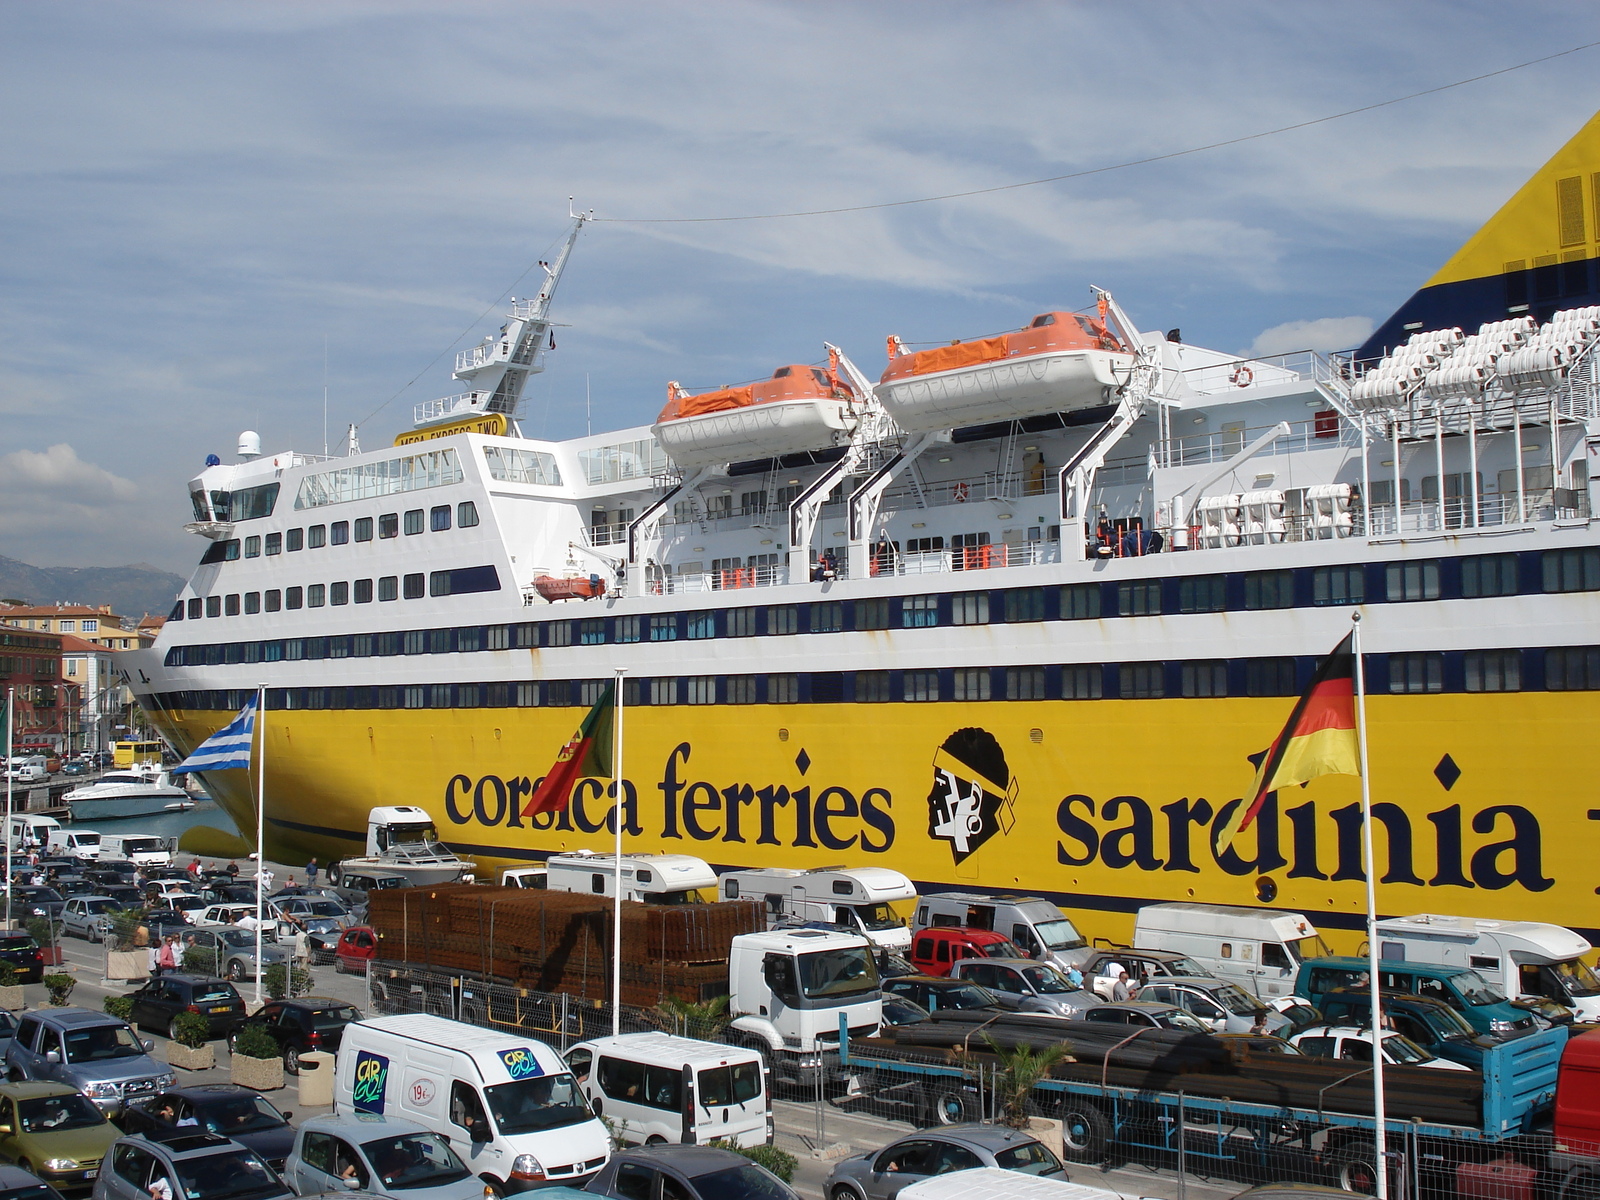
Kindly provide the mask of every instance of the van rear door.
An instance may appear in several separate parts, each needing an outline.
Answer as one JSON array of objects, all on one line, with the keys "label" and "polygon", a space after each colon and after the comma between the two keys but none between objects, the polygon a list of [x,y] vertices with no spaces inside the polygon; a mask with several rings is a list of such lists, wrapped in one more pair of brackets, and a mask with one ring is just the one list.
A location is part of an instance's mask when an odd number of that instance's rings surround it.
[{"label": "van rear door", "polygon": [[695,1075],[693,1090],[696,1120],[692,1135],[697,1145],[723,1137],[740,1146],[748,1147],[766,1143],[768,1105],[761,1062],[739,1062],[702,1069]]}]

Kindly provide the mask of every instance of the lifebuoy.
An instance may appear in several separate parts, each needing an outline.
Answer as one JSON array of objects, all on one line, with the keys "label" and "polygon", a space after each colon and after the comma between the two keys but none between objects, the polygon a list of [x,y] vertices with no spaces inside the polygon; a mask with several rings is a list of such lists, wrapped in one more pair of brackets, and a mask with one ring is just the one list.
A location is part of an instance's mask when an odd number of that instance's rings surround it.
[{"label": "lifebuoy", "polygon": [[958,502],[964,502],[968,499],[969,493],[969,485],[963,481],[955,484],[952,490],[954,500]]},{"label": "lifebuoy", "polygon": [[1250,386],[1253,381],[1253,370],[1247,365],[1241,364],[1236,368],[1231,377],[1231,381],[1241,388]]}]

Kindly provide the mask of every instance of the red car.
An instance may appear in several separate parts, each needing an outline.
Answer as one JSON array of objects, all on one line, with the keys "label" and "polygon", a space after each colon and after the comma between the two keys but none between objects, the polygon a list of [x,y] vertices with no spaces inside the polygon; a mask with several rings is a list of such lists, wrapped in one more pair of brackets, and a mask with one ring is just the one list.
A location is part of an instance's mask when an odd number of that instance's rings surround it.
[{"label": "red car", "polygon": [[913,937],[910,960],[923,974],[938,977],[949,976],[953,962],[968,958],[1006,958],[1025,957],[1013,942],[1000,933],[975,927],[933,927],[917,931]]},{"label": "red car", "polygon": [[333,953],[336,972],[364,974],[366,964],[375,957],[377,937],[371,926],[353,926],[344,930],[335,945]]}]

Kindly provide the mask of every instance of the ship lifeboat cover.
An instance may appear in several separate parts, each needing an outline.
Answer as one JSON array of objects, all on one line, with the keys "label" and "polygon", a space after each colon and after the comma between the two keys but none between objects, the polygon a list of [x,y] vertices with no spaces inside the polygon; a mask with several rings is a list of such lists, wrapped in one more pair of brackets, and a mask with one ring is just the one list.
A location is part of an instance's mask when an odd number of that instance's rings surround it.
[{"label": "ship lifeboat cover", "polygon": [[548,601],[575,599],[585,600],[604,596],[605,584],[598,575],[570,577],[538,576],[533,581],[534,588],[542,598]]},{"label": "ship lifeboat cover", "polygon": [[668,386],[668,400],[652,430],[668,455],[678,466],[697,466],[778,456],[783,454],[824,449],[844,442],[854,425],[853,395],[833,371],[800,364],[779,367],[769,379],[692,395],[674,383]]},{"label": "ship lifeboat cover", "polygon": [[1127,379],[1134,352],[1098,317],[1068,312],[1048,312],[1037,316],[1024,330],[917,351],[902,351],[897,340],[890,342],[891,359],[878,385],[877,395],[902,429],[931,430],[1094,407],[1110,402],[1111,392]]}]

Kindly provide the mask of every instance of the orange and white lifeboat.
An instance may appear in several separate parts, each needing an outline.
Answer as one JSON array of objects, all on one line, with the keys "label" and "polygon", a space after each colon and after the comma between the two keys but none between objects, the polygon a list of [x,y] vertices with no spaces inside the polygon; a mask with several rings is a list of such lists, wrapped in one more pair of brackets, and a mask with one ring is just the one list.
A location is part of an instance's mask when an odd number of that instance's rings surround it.
[{"label": "orange and white lifeboat", "polygon": [[832,366],[826,370],[804,365],[789,365],[778,368],[770,379],[693,395],[674,382],[668,384],[668,401],[652,430],[675,465],[689,467],[773,457],[845,444],[856,423],[851,394]]},{"label": "orange and white lifeboat", "polygon": [[599,575],[564,577],[543,575],[534,578],[532,582],[535,591],[544,599],[552,602],[574,599],[586,600],[601,597],[605,594],[605,586]]},{"label": "orange and white lifeboat", "polygon": [[1065,312],[1042,313],[1021,331],[918,351],[906,351],[899,338],[889,338],[889,364],[875,391],[879,401],[902,428],[914,431],[936,430],[1094,407],[1113,402],[1114,389],[1128,380],[1135,355],[1106,324],[1104,317]]}]

